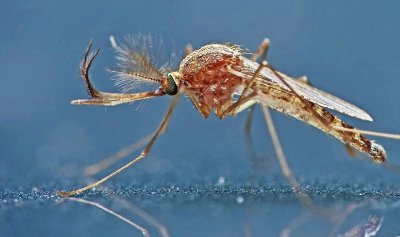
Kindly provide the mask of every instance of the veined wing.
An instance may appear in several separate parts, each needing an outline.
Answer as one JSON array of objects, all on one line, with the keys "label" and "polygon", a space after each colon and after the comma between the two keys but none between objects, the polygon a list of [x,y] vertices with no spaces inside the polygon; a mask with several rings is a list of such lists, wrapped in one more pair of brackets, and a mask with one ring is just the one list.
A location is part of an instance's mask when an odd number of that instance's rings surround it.
[{"label": "veined wing", "polygon": [[[368,113],[354,105],[330,94],[315,88],[304,83],[299,82],[288,76],[280,72],[277,72],[292,88],[294,91],[305,99],[317,104],[323,107],[331,109],[350,116],[358,118],[363,120],[372,121],[371,117]],[[260,77],[264,80],[268,80],[278,84],[285,90],[290,91],[290,90],[280,79],[277,75],[268,68],[263,68],[260,73]],[[245,65],[251,68],[254,72],[259,66],[259,64],[251,61],[252,60],[245,59],[244,61]]]}]

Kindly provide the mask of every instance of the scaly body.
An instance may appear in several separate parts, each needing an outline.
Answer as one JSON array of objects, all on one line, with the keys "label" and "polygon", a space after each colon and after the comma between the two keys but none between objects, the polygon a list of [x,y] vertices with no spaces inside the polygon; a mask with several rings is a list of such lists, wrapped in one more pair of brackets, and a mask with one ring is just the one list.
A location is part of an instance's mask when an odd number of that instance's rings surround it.
[{"label": "scaly body", "polygon": [[[255,82],[251,87],[247,94],[256,93],[251,100],[286,114],[313,126],[347,144],[361,152],[367,153],[377,162],[383,162],[386,156],[383,147],[357,132],[348,132],[332,129],[333,126],[348,128],[354,128],[331,113],[315,101],[344,113],[367,120],[372,120],[367,113],[350,104],[307,85],[293,84],[299,88],[305,87],[313,93],[317,93],[319,97],[308,98],[303,96],[307,103],[303,102],[296,94],[279,81],[278,74],[287,81],[295,84],[295,80],[284,74],[277,71],[275,73],[267,68],[261,70],[260,75],[255,78]],[[224,117],[224,110],[235,102],[234,94],[241,95],[246,85],[256,71],[258,64],[244,57],[239,47],[219,44],[211,44],[203,47],[188,55],[182,62],[176,76],[179,80],[179,84],[190,97],[194,98],[202,114],[207,118],[212,108],[220,119]],[[323,121],[314,114],[318,114],[325,120]],[[329,98],[328,102],[320,101]],[[344,109],[338,106],[344,104]]]},{"label": "scaly body", "polygon": [[[157,68],[143,46],[149,47],[153,42],[144,38],[128,41],[128,45],[118,45],[115,39],[111,37],[111,44],[116,51],[120,69],[112,72],[116,74],[116,84],[121,86],[123,93],[112,93],[99,91],[94,88],[89,79],[89,71],[94,59],[100,51],[98,50],[91,54],[91,44],[89,45],[81,65],[81,74],[91,98],[85,99],[73,100],[71,104],[82,105],[93,105],[112,106],[164,95],[176,95],[172,101],[160,125],[140,155],[120,168],[96,182],[79,189],[67,192],[58,192],[62,196],[69,196],[77,194],[97,186],[121,172],[147,156],[159,135],[164,132],[181,93],[186,93],[195,107],[204,117],[208,117],[213,110],[220,119],[232,116],[256,104],[274,109],[300,120],[317,128],[358,150],[367,154],[380,164],[386,157],[383,147],[365,137],[356,131],[341,131],[333,127],[353,128],[325,109],[328,108],[364,120],[372,121],[371,117],[364,111],[353,105],[336,97],[294,79],[276,70],[263,60],[260,64],[255,61],[262,54],[265,59],[270,40],[265,39],[259,48],[251,59],[245,57],[245,53],[237,46],[218,44],[211,44],[194,51],[189,50],[187,55],[180,64],[178,71],[167,73],[166,68]],[[155,83],[159,85],[158,90],[135,93],[128,93],[131,89],[136,88],[137,82]],[[284,160],[283,152],[278,153],[278,157],[285,175],[291,184],[298,188],[298,183],[294,181]]]}]

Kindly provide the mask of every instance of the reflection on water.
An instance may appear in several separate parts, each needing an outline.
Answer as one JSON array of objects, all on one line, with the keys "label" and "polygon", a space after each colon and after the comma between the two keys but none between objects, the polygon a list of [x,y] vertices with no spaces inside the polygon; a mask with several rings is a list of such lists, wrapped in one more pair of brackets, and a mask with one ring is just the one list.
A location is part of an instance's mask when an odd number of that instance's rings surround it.
[{"label": "reflection on water", "polygon": [[[302,207],[289,187],[281,186],[270,187],[242,186],[234,187],[218,182],[210,187],[180,187],[176,186],[156,188],[134,189],[112,189],[92,191],[77,199],[56,199],[51,192],[45,192],[39,189],[16,192],[5,192],[0,195],[1,205],[0,229],[5,236],[28,236],[32,233],[42,236],[86,236],[90,235],[101,236],[152,236],[278,236],[284,237],[293,236],[395,236],[398,232],[397,218],[400,213],[398,201],[382,192],[380,196],[356,196],[351,194],[319,195],[323,190],[310,194],[317,206],[329,212],[323,215],[307,208]],[[28,221],[30,225],[26,228],[15,228],[19,226],[24,226]],[[104,215],[104,210],[114,216]],[[124,224],[123,220],[131,225]],[[241,197],[240,203],[237,197]]]},{"label": "reflection on water", "polygon": [[369,218],[366,222],[354,227],[350,230],[343,234],[338,235],[338,237],[360,237],[375,236],[378,232],[381,227],[383,220],[383,218],[374,216]]}]

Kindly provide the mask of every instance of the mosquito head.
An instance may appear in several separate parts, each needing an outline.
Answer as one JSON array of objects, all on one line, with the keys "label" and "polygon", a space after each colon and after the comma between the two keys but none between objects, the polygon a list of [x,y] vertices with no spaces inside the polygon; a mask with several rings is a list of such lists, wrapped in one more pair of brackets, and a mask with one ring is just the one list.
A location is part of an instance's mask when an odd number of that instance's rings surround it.
[{"label": "mosquito head", "polygon": [[172,73],[168,73],[166,78],[161,82],[162,86],[161,85],[161,90],[165,91],[165,93],[169,95],[173,95],[177,94],[179,86],[179,73],[175,72],[170,72]]}]

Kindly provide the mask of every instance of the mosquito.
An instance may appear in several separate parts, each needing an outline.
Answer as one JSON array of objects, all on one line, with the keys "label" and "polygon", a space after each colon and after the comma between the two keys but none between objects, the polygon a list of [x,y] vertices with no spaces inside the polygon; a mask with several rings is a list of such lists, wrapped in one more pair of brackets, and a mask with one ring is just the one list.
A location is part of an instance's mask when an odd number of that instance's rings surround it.
[{"label": "mosquito", "polygon": [[[131,39],[125,44],[119,44],[114,37],[110,37],[111,44],[117,54],[119,69],[110,71],[115,74],[116,84],[130,89],[141,83],[151,83],[159,86],[156,90],[129,94],[127,89],[121,93],[102,92],[94,88],[89,78],[89,71],[100,50],[92,51],[92,43],[89,44],[80,67],[80,73],[86,85],[90,98],[73,100],[72,105],[90,105],[113,106],[161,96],[174,96],[159,126],[140,155],[115,171],[96,182],[76,190],[57,193],[64,197],[75,195],[98,186],[147,156],[157,139],[165,130],[181,94],[186,94],[198,112],[206,119],[213,111],[218,118],[222,119],[226,117],[233,116],[258,104],[262,107],[268,123],[268,108],[276,110],[306,123],[332,136],[348,146],[368,155],[377,163],[384,163],[387,154],[382,146],[369,139],[326,109],[334,110],[362,120],[373,121],[368,113],[354,105],[334,96],[313,87],[306,83],[306,77],[294,78],[276,70],[266,59],[270,43],[270,39],[264,39],[258,48],[250,57],[245,57],[249,54],[239,46],[231,44],[208,44],[196,50],[189,50],[181,62],[177,71],[172,71],[165,67],[156,67],[149,53],[140,46],[141,42]],[[142,43],[149,48],[149,42],[142,39]],[[277,151],[278,155],[283,155],[283,151]],[[287,167],[286,174],[291,171]],[[256,61],[261,57],[260,64]]]}]

